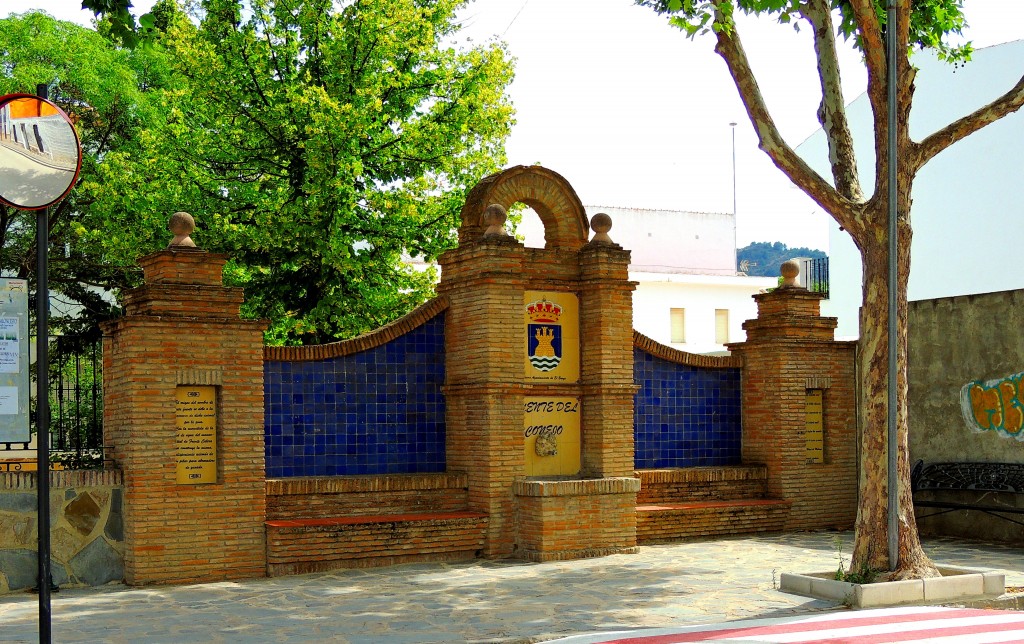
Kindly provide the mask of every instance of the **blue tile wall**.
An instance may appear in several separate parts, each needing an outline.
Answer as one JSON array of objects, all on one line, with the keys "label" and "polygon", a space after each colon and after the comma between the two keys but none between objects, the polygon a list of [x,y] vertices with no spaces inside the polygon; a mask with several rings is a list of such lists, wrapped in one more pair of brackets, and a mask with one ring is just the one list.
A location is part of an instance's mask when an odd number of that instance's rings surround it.
[{"label": "blue tile wall", "polygon": [[418,328],[375,349],[333,359],[314,361],[265,361],[265,410],[266,474],[268,478],[427,472],[445,472],[445,405],[441,390],[444,380],[444,317],[442,313]]},{"label": "blue tile wall", "polygon": [[634,427],[635,439],[635,467],[639,469],[739,464],[741,458],[740,368],[713,369],[685,366],[656,357],[638,348],[634,348],[634,382],[641,387],[635,397]]}]

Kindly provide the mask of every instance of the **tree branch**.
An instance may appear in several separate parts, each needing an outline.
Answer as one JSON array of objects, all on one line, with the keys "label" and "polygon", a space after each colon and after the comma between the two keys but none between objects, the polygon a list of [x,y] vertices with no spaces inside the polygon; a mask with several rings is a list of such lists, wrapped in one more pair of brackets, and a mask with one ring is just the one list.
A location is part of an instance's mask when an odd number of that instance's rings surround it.
[{"label": "tree branch", "polygon": [[735,23],[726,19],[721,7],[730,4],[731,0],[719,0],[716,4],[715,19],[719,26],[716,32],[718,42],[715,50],[724,60],[738,90],[748,116],[758,136],[759,146],[772,160],[775,165],[795,184],[835,218],[842,227],[850,227],[856,224],[850,213],[857,211],[856,204],[839,194],[837,190],[809,166],[784,140],[778,130],[765,103],[740,40]]},{"label": "tree branch", "polygon": [[828,142],[830,163],[836,188],[841,195],[852,201],[864,201],[860,183],[852,136],[846,114],[839,64],[836,50],[830,3],[826,0],[809,0],[803,10],[803,14],[812,27],[822,98],[818,116]]},{"label": "tree branch", "polygon": [[921,168],[936,155],[960,140],[1007,115],[1017,111],[1024,105],[1024,75],[1015,86],[996,100],[949,124],[927,137],[919,143],[911,143],[911,160],[914,170]]}]

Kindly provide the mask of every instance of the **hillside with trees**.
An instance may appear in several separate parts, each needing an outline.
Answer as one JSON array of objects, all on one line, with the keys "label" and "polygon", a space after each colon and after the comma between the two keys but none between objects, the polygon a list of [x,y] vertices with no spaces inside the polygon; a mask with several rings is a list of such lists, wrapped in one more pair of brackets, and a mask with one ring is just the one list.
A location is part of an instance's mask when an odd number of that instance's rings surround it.
[{"label": "hillside with trees", "polygon": [[747,246],[737,250],[738,267],[747,267],[738,269],[751,276],[775,277],[780,276],[780,265],[784,262],[795,257],[824,258],[828,256],[824,251],[802,247],[789,248],[786,244],[779,242],[753,242]]}]

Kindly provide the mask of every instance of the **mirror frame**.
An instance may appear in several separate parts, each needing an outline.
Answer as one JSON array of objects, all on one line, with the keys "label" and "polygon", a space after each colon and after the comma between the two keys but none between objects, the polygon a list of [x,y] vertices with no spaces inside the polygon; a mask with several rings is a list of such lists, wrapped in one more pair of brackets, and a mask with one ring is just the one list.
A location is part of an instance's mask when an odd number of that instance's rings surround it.
[{"label": "mirror frame", "polygon": [[76,184],[82,167],[82,160],[81,141],[76,128],[66,113],[58,106],[51,101],[32,94],[22,93],[14,93],[0,96],[0,109],[16,100],[23,99],[33,99],[46,104],[53,108],[67,124],[73,134],[77,153],[74,174],[68,186],[55,198],[45,204],[29,206],[18,204],[13,202],[0,193],[0,203],[17,209],[33,211],[48,208],[59,202],[67,196]]}]

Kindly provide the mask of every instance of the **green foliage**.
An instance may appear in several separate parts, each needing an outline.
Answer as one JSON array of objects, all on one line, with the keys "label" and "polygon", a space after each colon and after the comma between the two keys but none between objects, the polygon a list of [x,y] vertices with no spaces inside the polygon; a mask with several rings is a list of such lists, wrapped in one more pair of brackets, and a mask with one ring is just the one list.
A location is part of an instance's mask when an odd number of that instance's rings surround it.
[{"label": "green foliage", "polygon": [[[69,114],[81,139],[83,160],[77,188],[50,212],[50,252],[49,285],[57,303],[52,326],[67,333],[86,332],[98,338],[97,322],[116,314],[116,308],[102,294],[102,290],[115,291],[138,280],[133,264],[111,262],[102,245],[84,238],[81,231],[103,225],[96,221],[95,193],[88,186],[95,185],[103,163],[111,154],[133,149],[137,134],[158,110],[149,100],[153,90],[166,82],[166,69],[156,51],[119,51],[97,32],[35,12],[0,20],[0,94],[18,92],[35,93],[37,83],[49,85],[49,98]],[[35,213],[0,206],[0,268],[4,275],[35,281]]]},{"label": "green foliage", "polygon": [[783,262],[796,257],[821,258],[828,257],[824,251],[802,247],[791,248],[780,242],[754,242],[737,251],[737,258],[740,263],[747,262],[747,267],[746,273],[751,276],[759,276],[774,277],[780,275],[780,267]]},{"label": "green foliage", "polygon": [[833,546],[836,548],[838,560],[838,567],[836,572],[833,577],[834,580],[847,582],[855,584],[871,584],[878,580],[881,572],[870,568],[866,564],[862,564],[859,571],[855,572],[846,570],[842,549],[842,540],[838,535],[833,538]]},{"label": "green foliage", "polygon": [[454,243],[454,230],[466,190],[505,163],[503,147],[513,114],[504,92],[513,75],[507,52],[497,44],[459,51],[448,45],[457,28],[453,21],[460,0],[360,0],[337,7],[331,0],[257,0],[243,4],[234,0],[205,0],[194,17],[176,14],[159,40],[173,66],[172,83],[160,92],[160,115],[138,137],[138,149],[116,151],[106,158],[98,181],[90,185],[103,220],[82,234],[105,247],[113,261],[124,263],[167,242],[166,221],[170,213],[185,209],[197,218],[196,243],[206,249],[226,252],[233,258],[225,274],[230,284],[246,287],[245,315],[272,321],[266,340],[276,343],[316,343],[352,336],[399,317],[431,295],[434,275],[413,270],[401,261],[408,256],[431,260]]},{"label": "green foliage", "polygon": [[[791,24],[798,30],[803,3],[798,0],[739,0],[734,3],[721,0],[636,0],[637,4],[654,9],[657,13],[668,15],[670,23],[692,37],[720,29],[732,29],[733,7],[745,14],[774,17],[780,23]],[[950,35],[960,35],[966,23],[962,10],[964,0],[914,0],[910,30],[910,44],[918,48],[935,50],[940,59],[956,62],[969,60],[972,49],[970,44],[951,46],[948,41]],[[848,39],[852,38],[856,47],[863,49],[850,0],[831,0],[832,7],[839,15],[838,33]],[[886,0],[875,0],[874,5],[880,23],[884,29],[887,4]],[[722,13],[716,20],[716,8]]]},{"label": "green foliage", "polygon": [[81,0],[82,9],[91,11],[96,14],[99,23],[103,32],[114,41],[129,48],[133,48],[140,44],[146,44],[151,37],[155,35],[158,30],[158,13],[155,8],[153,12],[140,16],[137,24],[129,9],[133,6],[130,0]]}]

